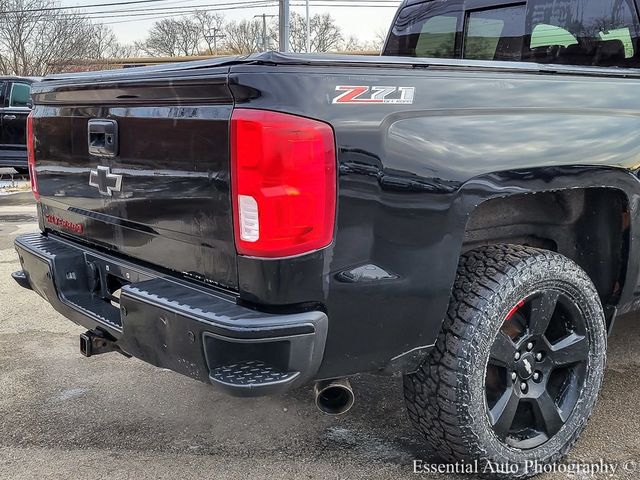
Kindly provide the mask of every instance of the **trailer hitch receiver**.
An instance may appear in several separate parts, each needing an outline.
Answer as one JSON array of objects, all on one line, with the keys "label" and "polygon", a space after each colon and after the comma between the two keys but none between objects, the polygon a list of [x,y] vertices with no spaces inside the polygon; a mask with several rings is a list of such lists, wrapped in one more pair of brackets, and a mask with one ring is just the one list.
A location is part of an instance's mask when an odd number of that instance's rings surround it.
[{"label": "trailer hitch receiver", "polygon": [[83,356],[88,357],[95,355],[113,352],[117,352],[129,357],[131,356],[120,349],[116,342],[108,338],[100,331],[88,331],[80,335],[80,351]]}]

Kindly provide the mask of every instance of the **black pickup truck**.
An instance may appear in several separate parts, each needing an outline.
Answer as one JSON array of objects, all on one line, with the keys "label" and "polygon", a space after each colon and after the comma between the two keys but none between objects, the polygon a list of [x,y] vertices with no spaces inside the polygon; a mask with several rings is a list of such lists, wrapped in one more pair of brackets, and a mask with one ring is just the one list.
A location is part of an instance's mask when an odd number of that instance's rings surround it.
[{"label": "black pickup truck", "polygon": [[639,25],[636,4],[625,0],[409,1],[400,7],[382,57],[263,54],[119,71],[50,76],[32,88],[35,107],[28,124],[29,160],[41,231],[15,240],[22,268],[13,278],[49,301],[56,310],[88,330],[79,340],[84,355],[117,351],[211,384],[236,395],[272,395],[300,385],[315,385],[317,406],[329,413],[343,413],[354,401],[347,377],[362,371],[403,375],[409,418],[448,461],[476,459],[522,466],[516,475],[526,475],[528,462],[554,462],[567,452],[584,428],[603,381],[607,333],[617,313],[636,311],[640,305],[640,273],[637,211],[640,200],[640,69]]},{"label": "black pickup truck", "polygon": [[27,162],[26,135],[26,122],[32,106],[32,101],[30,95],[30,85],[39,79],[30,77],[0,77],[0,167],[12,167],[22,173],[26,173],[28,167]]}]

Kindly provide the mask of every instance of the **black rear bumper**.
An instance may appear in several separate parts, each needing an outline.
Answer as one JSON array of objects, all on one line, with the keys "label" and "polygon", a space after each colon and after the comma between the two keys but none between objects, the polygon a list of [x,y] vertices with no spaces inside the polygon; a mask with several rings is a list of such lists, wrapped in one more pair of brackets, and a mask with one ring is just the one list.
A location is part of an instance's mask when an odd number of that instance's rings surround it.
[{"label": "black rear bumper", "polygon": [[[322,360],[327,331],[328,317],[319,311],[280,315],[259,312],[237,304],[234,296],[225,292],[197,286],[152,270],[53,236],[30,234],[16,238],[15,245],[24,271],[13,276],[23,286],[28,286],[48,301],[60,313],[74,322],[90,330],[100,330],[113,339],[121,350],[156,366],[170,369],[201,381],[210,382],[236,395],[260,395],[277,393],[313,380]],[[111,290],[119,286],[119,301]]]},{"label": "black rear bumper", "polygon": [[11,167],[24,169],[28,169],[28,162],[26,149],[24,150],[13,151],[11,150],[0,150],[0,167]]}]

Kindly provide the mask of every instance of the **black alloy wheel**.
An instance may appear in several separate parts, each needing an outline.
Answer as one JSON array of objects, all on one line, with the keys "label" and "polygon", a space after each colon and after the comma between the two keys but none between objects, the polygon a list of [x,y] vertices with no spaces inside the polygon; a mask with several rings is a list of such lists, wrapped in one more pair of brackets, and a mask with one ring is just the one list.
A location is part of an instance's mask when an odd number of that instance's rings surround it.
[{"label": "black alloy wheel", "polygon": [[486,398],[490,423],[497,436],[511,446],[522,449],[534,448],[546,442],[562,428],[575,406],[585,380],[589,355],[589,343],[584,316],[577,305],[566,295],[556,290],[547,290],[532,295],[518,303],[507,315],[491,349],[486,374]]}]

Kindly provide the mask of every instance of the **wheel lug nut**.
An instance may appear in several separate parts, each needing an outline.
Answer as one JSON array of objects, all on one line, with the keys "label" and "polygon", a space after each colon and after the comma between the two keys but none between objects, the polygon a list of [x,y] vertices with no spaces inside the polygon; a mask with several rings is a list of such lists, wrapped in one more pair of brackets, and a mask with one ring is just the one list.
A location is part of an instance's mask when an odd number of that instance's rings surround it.
[{"label": "wheel lug nut", "polygon": [[543,356],[542,352],[538,352],[540,353],[537,353],[535,357],[537,361],[541,361],[543,357]]},{"label": "wheel lug nut", "polygon": [[520,352],[516,352],[515,355],[515,357],[514,357],[517,362],[519,360],[521,356]]},{"label": "wheel lug nut", "polygon": [[526,349],[529,351],[531,351],[533,348],[533,344],[534,343],[530,342],[526,345]]},{"label": "wheel lug nut", "polygon": [[540,380],[541,376],[539,372],[534,372],[533,376],[533,380],[537,382],[538,381]]},{"label": "wheel lug nut", "polygon": [[511,378],[514,382],[517,378],[517,374],[516,372],[512,372],[511,377]]},{"label": "wheel lug nut", "polygon": [[528,387],[527,384],[528,383],[522,382],[520,386],[522,392],[526,393]]}]

